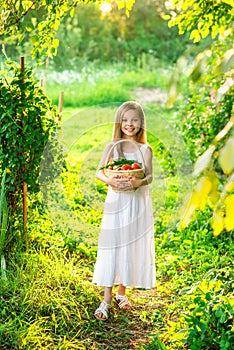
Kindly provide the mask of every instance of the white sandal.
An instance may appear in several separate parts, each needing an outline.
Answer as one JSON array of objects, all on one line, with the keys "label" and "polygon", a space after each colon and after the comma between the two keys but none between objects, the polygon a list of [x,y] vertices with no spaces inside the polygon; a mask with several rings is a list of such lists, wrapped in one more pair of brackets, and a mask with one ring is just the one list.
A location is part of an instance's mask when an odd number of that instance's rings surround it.
[{"label": "white sandal", "polygon": [[[120,309],[126,310],[130,310],[132,307],[131,303],[129,301],[127,296],[126,295],[122,295],[124,296],[117,294],[119,293],[116,293],[116,297],[115,297],[117,302]],[[128,308],[125,308],[125,306],[128,306]]]},{"label": "white sandal", "polygon": [[[105,302],[105,300],[103,300],[100,305],[98,309],[97,308],[94,314],[96,318],[96,319],[104,321],[108,319],[108,307],[109,309],[111,305]],[[102,314],[105,318],[98,316],[98,314]]]}]

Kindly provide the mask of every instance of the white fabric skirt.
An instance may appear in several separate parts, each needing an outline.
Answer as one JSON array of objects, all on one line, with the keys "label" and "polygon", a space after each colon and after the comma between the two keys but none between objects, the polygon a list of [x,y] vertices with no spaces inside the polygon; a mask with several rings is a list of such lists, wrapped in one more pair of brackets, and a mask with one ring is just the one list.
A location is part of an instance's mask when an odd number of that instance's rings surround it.
[{"label": "white fabric skirt", "polygon": [[127,287],[134,287],[150,289],[155,287],[156,280],[155,257],[154,230],[152,203],[150,195],[149,186],[143,186],[132,192],[116,192],[109,186],[105,203],[100,235],[98,245],[98,249],[97,258],[94,270],[93,282],[100,286],[105,286],[110,287],[116,284],[121,284]]}]

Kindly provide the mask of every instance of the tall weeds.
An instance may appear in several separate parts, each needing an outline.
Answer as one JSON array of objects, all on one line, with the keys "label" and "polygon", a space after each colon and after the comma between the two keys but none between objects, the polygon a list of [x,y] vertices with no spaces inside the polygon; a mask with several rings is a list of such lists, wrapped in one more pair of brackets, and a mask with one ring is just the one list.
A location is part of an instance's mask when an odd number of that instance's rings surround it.
[{"label": "tall weeds", "polygon": [[7,279],[6,274],[6,262],[4,254],[4,250],[6,242],[7,229],[8,217],[8,211],[6,198],[5,193],[5,183],[6,171],[4,171],[1,183],[0,204],[0,248],[1,268],[1,277],[3,280]]}]

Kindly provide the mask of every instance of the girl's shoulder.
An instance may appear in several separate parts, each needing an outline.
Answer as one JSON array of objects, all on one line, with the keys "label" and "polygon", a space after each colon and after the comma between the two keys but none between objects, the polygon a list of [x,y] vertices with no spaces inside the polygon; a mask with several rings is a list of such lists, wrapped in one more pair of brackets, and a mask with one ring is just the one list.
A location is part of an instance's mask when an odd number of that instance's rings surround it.
[{"label": "girl's shoulder", "polygon": [[140,143],[138,145],[142,152],[143,149],[144,151],[148,149],[148,150],[152,152],[152,150],[151,146],[147,143],[142,143],[144,144]]},{"label": "girl's shoulder", "polygon": [[111,141],[107,143],[105,147],[106,150],[108,150],[112,147],[114,147],[115,143],[114,141]]}]

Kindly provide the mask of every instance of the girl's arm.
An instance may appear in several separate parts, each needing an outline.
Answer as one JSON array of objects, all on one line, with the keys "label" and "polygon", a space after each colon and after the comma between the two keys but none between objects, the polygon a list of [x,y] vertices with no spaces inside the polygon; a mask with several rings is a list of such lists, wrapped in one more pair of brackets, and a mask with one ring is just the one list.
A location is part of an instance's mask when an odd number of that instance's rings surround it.
[{"label": "girl's arm", "polygon": [[[118,175],[117,175],[110,177],[105,176],[104,171],[102,170],[98,170],[96,173],[96,178],[105,183],[112,186],[116,187],[121,190],[125,190],[128,186],[129,188],[129,179],[128,177],[122,178]],[[103,155],[101,161],[99,165],[99,168],[106,164],[110,159],[107,159],[107,157],[109,158],[113,158],[113,154],[112,154],[108,157],[109,152],[111,147],[112,147],[113,143],[111,143],[107,145],[103,153]]]},{"label": "girl's arm", "polygon": [[[103,171],[104,170],[98,170],[96,173],[96,178],[105,183],[112,186],[116,187],[120,190],[127,191],[132,189],[133,188],[135,189],[141,186],[147,185],[151,183],[153,178],[152,173],[152,149],[148,146],[146,150],[144,155],[145,167],[145,176],[143,179],[139,179],[133,176],[125,177],[121,177],[117,175],[110,177],[106,177]],[[107,157],[112,144],[108,144],[105,149],[103,155],[102,159],[99,168],[108,162]]]},{"label": "girl's arm", "polygon": [[[101,161],[99,165],[99,168],[106,164],[109,160],[107,157],[109,153],[111,146],[112,148],[112,143],[111,143],[107,145],[103,153]],[[105,176],[103,170],[97,170],[96,174],[96,178],[107,184],[109,184],[109,178]]]},{"label": "girl's arm", "polygon": [[141,186],[147,185],[151,183],[153,179],[152,168],[152,160],[153,156],[152,154],[152,150],[150,146],[148,146],[146,150],[144,155],[145,167],[145,176],[143,179],[139,179],[134,177],[131,177],[130,181],[133,188],[137,188]]}]

